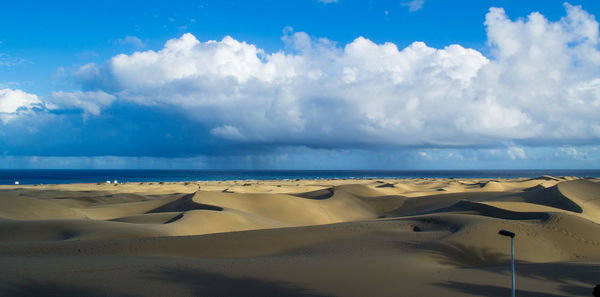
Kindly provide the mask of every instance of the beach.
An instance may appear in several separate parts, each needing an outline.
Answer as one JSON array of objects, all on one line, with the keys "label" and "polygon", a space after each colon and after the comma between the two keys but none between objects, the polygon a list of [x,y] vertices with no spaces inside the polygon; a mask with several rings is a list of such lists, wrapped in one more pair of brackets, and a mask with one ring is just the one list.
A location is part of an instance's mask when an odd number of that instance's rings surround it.
[{"label": "beach", "polygon": [[5,296],[485,296],[509,296],[511,286],[510,239],[497,233],[504,229],[514,233],[517,296],[590,296],[595,285],[600,283],[600,178],[540,176],[536,178],[497,179],[424,178],[412,179],[317,179],[172,182],[110,183],[0,186],[0,295]]}]

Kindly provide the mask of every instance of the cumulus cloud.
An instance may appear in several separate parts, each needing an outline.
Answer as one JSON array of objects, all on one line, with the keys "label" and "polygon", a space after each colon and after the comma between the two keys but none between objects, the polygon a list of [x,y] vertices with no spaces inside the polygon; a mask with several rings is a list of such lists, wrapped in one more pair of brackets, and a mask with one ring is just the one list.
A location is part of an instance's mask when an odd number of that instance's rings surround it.
[{"label": "cumulus cloud", "polygon": [[0,119],[4,124],[15,119],[20,115],[33,112],[34,108],[42,106],[42,102],[36,95],[27,93],[21,90],[15,90],[7,88],[3,89],[0,89]]},{"label": "cumulus cloud", "polygon": [[[86,119],[90,115],[96,116],[100,115],[101,110],[111,105],[116,99],[115,95],[108,94],[102,91],[92,91],[84,92],[80,91],[70,92],[66,92],[60,91],[56,92],[52,92],[49,98],[44,99],[37,96],[18,89],[5,88],[0,90],[0,121],[5,124],[21,118],[27,121],[38,120],[42,123],[48,112],[70,110],[80,110]],[[30,121],[29,125],[37,124]]]},{"label": "cumulus cloud", "polygon": [[[102,65],[86,64],[73,75],[87,91],[74,95],[57,94],[51,97],[69,97],[69,102],[96,102],[90,105],[80,103],[80,107],[91,114],[97,114],[105,104],[79,98],[88,92],[103,92],[107,103],[115,98],[135,104],[178,111],[207,128],[211,135],[243,143],[260,143],[278,145],[303,145],[327,148],[376,146],[444,147],[502,146],[506,143],[533,145],[584,143],[597,143],[600,137],[600,57],[598,46],[598,21],[580,7],[565,4],[567,15],[555,23],[538,13],[532,13],[525,19],[511,20],[503,9],[493,8],[487,13],[485,23],[491,55],[487,57],[480,52],[454,44],[438,49],[417,41],[402,50],[392,43],[377,44],[362,36],[343,46],[323,38],[314,38],[302,32],[285,31],[283,39],[287,46],[285,51],[268,53],[254,45],[230,37],[202,42],[190,33],[168,41],[159,51],[149,50],[115,56]],[[524,150],[512,146],[507,153],[514,158],[524,158]]]},{"label": "cumulus cloud", "polygon": [[339,1],[340,0],[318,0],[319,2],[327,4],[330,3],[335,3]]},{"label": "cumulus cloud", "polygon": [[67,92],[59,91],[51,93],[50,100],[51,103],[47,106],[51,109],[79,109],[83,111],[85,115],[92,115],[96,116],[100,114],[101,109],[110,105],[117,97],[106,93],[102,91],[92,91],[84,92],[80,91],[72,92]]}]

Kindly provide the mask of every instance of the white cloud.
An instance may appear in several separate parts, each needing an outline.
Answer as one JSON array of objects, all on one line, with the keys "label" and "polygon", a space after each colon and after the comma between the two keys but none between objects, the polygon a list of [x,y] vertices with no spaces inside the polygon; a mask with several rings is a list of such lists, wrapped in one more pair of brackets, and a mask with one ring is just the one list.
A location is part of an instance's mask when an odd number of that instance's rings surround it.
[{"label": "white cloud", "polygon": [[[241,141],[283,144],[305,144],[324,147],[344,145],[363,146],[382,144],[398,146],[473,146],[520,142],[569,144],[573,140],[597,142],[600,138],[600,55],[598,48],[598,25],[595,18],[579,7],[566,4],[567,15],[557,22],[550,22],[537,12],[524,19],[511,21],[502,9],[491,8],[485,22],[492,55],[488,58],[478,51],[453,44],[440,50],[417,41],[402,50],[392,43],[377,44],[362,36],[342,47],[326,39],[311,38],[306,33],[287,30],[283,38],[289,50],[271,53],[228,36],[219,41],[201,42],[189,33],[167,42],[162,50],[136,52],[130,55],[117,55],[104,65],[89,64],[81,67],[75,76],[86,88],[100,90],[130,102],[179,110],[210,128],[213,135]],[[515,158],[524,158],[524,152],[512,147],[508,153]]]},{"label": "white cloud", "polygon": [[15,66],[28,63],[32,64],[32,62],[21,58],[19,58],[8,56],[4,54],[0,53],[0,66],[12,67]]},{"label": "white cloud", "polygon": [[38,107],[42,105],[41,101],[36,95],[27,93],[21,90],[14,90],[6,88],[4,89],[0,89],[0,120],[4,123],[6,123],[17,118],[20,115],[26,113],[31,113],[33,108]]},{"label": "white cloud", "polygon": [[418,158],[420,159],[427,160],[431,160],[432,158],[427,152],[421,151],[417,153]]},{"label": "white cloud", "polygon": [[83,91],[67,92],[60,91],[56,92],[52,92],[49,98],[43,99],[34,94],[27,93],[18,89],[5,88],[0,90],[0,119],[4,124],[17,119],[21,116],[28,115],[34,116],[49,111],[56,110],[77,109],[83,112],[84,117],[91,115],[98,116],[102,109],[111,105],[116,98],[115,96],[101,91],[97,91],[81,92]]},{"label": "white cloud", "polygon": [[126,36],[125,38],[117,40],[117,43],[122,46],[131,46],[137,49],[140,49],[145,47],[145,45],[140,38],[139,38],[135,36]]},{"label": "white cloud", "polygon": [[522,148],[516,147],[510,147],[509,149],[508,147],[507,153],[512,160],[520,159],[524,159],[526,158],[526,154],[524,150]]},{"label": "white cloud", "polygon": [[236,127],[228,125],[224,125],[212,129],[210,132],[214,135],[227,139],[236,140],[242,140],[245,138],[244,137],[239,131]]},{"label": "white cloud", "polygon": [[0,83],[0,89],[10,88],[14,88],[20,85],[21,85],[21,83],[13,81],[5,81]]},{"label": "white cloud", "polygon": [[335,3],[339,1],[340,0],[318,0],[319,2],[327,4],[330,3]]},{"label": "white cloud", "polygon": [[570,146],[566,146],[562,147],[559,147],[554,155],[556,156],[554,157],[567,157],[571,159],[582,160],[583,160],[587,159],[588,155],[586,152],[583,152],[578,150],[574,147]]},{"label": "white cloud", "polygon": [[65,92],[60,91],[56,92],[52,92],[48,106],[49,109],[69,109],[74,108],[83,110],[85,116],[90,115],[94,115],[96,116],[100,114],[102,108],[108,106],[116,99],[115,96],[108,94],[102,91],[86,92],[77,91],[75,92]]},{"label": "white cloud", "polygon": [[424,4],[425,0],[412,0],[412,1],[401,3],[401,5],[406,6],[408,6],[410,12],[421,10]]}]

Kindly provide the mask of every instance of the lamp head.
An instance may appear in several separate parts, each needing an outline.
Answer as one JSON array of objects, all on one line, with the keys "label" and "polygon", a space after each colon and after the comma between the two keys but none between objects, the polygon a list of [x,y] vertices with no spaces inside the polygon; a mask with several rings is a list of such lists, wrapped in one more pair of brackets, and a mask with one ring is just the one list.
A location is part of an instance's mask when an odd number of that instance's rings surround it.
[{"label": "lamp head", "polygon": [[501,230],[497,233],[504,236],[507,236],[513,238],[515,237],[515,233],[505,230]]}]

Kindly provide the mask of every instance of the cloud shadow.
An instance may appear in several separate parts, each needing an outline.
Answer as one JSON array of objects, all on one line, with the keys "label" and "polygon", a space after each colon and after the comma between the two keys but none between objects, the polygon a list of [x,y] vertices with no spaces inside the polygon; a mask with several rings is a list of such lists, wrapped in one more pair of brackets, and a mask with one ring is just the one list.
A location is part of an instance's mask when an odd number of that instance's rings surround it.
[{"label": "cloud shadow", "polygon": [[[104,292],[99,292],[98,288],[94,288],[81,286],[71,285],[55,282],[31,280],[25,280],[20,282],[11,284],[3,285],[0,295],[4,296],[27,297],[37,297],[41,296],[50,297],[78,297],[82,296],[91,297],[100,297],[109,295]],[[134,295],[119,295],[109,294],[111,296],[134,297]]]},{"label": "cloud shadow", "polygon": [[232,277],[221,274],[197,270],[173,269],[167,269],[156,273],[154,277],[162,281],[168,282],[181,283],[188,286],[194,296],[235,296],[258,297],[280,296],[295,297],[305,296],[316,297],[327,297],[327,296],[311,292],[311,290],[290,282],[272,281],[249,277]]}]

